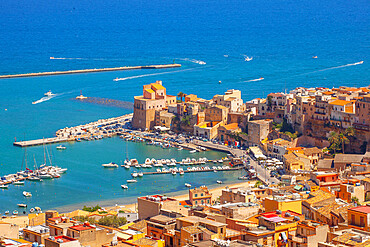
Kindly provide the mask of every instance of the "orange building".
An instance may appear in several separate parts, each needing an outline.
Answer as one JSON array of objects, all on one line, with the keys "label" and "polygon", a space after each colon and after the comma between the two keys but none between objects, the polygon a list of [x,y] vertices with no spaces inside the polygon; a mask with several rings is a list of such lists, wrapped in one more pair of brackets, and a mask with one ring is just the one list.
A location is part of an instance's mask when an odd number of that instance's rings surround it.
[{"label": "orange building", "polygon": [[200,186],[202,187],[191,189],[189,191],[189,199],[191,203],[193,206],[202,205],[210,205],[212,202],[212,194],[211,194],[206,186]]},{"label": "orange building", "polygon": [[143,86],[143,95],[134,97],[134,114],[132,124],[134,128],[148,129],[152,129],[155,124],[155,112],[163,109],[167,107],[168,105],[176,103],[176,96],[170,96],[166,94],[166,88],[162,86],[162,81],[157,81],[153,83]]}]

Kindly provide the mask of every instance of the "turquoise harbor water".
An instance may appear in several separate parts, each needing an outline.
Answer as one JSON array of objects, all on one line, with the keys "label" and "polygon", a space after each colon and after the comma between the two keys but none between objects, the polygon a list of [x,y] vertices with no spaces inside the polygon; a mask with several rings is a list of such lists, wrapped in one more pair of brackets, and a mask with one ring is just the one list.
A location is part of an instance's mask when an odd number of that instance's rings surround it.
[{"label": "turquoise harbor water", "polygon": [[[324,1],[314,0],[309,2],[248,0],[244,1],[158,1],[141,0],[135,1],[72,1],[50,2],[41,0],[31,1],[2,1],[0,11],[0,74],[4,74],[135,65],[147,65],[177,62],[183,65],[181,69],[129,71],[12,79],[0,80],[0,175],[16,172],[21,168],[24,150],[12,146],[14,139],[29,139],[53,136],[56,130],[100,119],[126,114],[132,110],[84,103],[72,100],[81,91],[87,96],[109,98],[131,102],[134,95],[141,95],[142,85],[158,80],[162,80],[169,94],[176,95],[179,91],[196,94],[207,99],[230,88],[240,89],[244,100],[265,96],[271,92],[289,90],[299,86],[309,87],[318,86],[332,87],[341,85],[356,86],[369,86],[369,1]],[[28,183],[23,187],[10,186],[8,190],[0,191],[0,212],[15,209],[17,203],[26,202],[31,206],[66,209],[69,204],[75,207],[100,201],[110,204],[132,202],[136,196],[157,193],[167,193],[185,189],[184,182],[213,185],[219,176],[228,183],[235,182],[239,174],[224,172],[186,175],[182,178],[165,175],[145,177],[126,192],[118,186],[129,176],[125,169],[108,170],[100,168],[101,163],[113,161],[120,162],[125,155],[125,143],[117,137],[98,141],[67,144],[67,150],[59,152],[51,145],[56,164],[68,168],[68,172],[59,179],[37,183]],[[191,156],[187,151],[166,150],[137,143],[128,143],[129,155],[142,161],[147,157],[162,158],[168,157],[181,158]],[[43,158],[43,147],[33,147],[28,149],[29,164],[33,162],[33,155],[40,164]],[[58,94],[55,98],[35,105],[31,103],[40,99],[49,89]],[[25,200],[21,194],[23,190],[32,191],[33,197]],[[211,158],[225,155],[210,152],[204,155]],[[254,57],[251,62],[244,61],[244,56]],[[112,81],[117,77],[127,79],[117,82]],[[261,77],[266,78],[261,81],[250,81]],[[360,61],[364,61],[363,65],[352,65]],[[51,56],[64,59],[49,60]]]}]

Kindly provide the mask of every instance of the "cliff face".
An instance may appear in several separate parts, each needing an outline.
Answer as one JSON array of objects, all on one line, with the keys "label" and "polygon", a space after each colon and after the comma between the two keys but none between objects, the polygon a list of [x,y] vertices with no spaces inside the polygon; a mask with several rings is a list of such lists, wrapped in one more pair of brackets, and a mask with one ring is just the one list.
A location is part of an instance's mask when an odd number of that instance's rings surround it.
[{"label": "cliff face", "polygon": [[[310,144],[310,145],[314,145],[321,148],[329,146],[331,144],[327,141],[327,137],[331,131],[340,133],[345,131],[345,129],[336,127],[335,126],[331,126],[323,121],[314,120],[310,120],[306,122],[303,131],[303,135],[300,139],[299,143],[303,145],[306,142]],[[350,143],[345,145],[345,153],[354,153],[363,154],[370,149],[370,132],[362,130],[355,129],[355,137],[349,137]]]}]

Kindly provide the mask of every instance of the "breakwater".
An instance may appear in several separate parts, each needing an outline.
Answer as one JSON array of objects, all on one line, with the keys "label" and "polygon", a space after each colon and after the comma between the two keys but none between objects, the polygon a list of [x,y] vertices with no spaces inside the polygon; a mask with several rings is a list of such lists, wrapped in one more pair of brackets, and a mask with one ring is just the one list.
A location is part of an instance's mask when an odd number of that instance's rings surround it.
[{"label": "breakwater", "polygon": [[33,146],[63,142],[70,141],[92,140],[101,139],[106,137],[110,137],[117,134],[124,129],[121,127],[127,122],[132,120],[133,114],[128,114],[123,116],[106,119],[101,119],[97,121],[86,124],[68,128],[68,127],[61,129],[56,132],[56,137],[25,141],[17,141],[13,143],[13,145],[21,147]]},{"label": "breakwater", "polygon": [[49,76],[56,75],[74,74],[83,73],[107,72],[112,71],[132,70],[147,69],[164,69],[181,67],[181,64],[166,64],[162,65],[158,65],[138,66],[133,66],[117,67],[111,68],[89,69],[76,70],[60,71],[47,72],[27,73],[22,74],[4,75],[0,75],[0,79],[16,78],[25,77]]}]

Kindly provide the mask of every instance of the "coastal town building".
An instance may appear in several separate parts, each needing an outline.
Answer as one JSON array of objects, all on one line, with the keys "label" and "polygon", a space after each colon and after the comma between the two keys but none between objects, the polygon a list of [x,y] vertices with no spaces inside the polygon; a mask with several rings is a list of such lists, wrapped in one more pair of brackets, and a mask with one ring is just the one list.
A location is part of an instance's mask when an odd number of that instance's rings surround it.
[{"label": "coastal town building", "polygon": [[134,114],[132,122],[132,126],[135,128],[148,129],[152,129],[155,125],[155,112],[161,110],[165,108],[169,105],[176,103],[176,96],[171,96],[166,94],[166,88],[162,86],[162,81],[157,81],[153,83],[143,86],[143,95],[134,97]]},{"label": "coastal town building", "polygon": [[189,199],[191,204],[195,206],[202,205],[210,205],[212,202],[212,194],[211,194],[206,186],[200,186],[200,187],[192,189],[189,190]]}]

